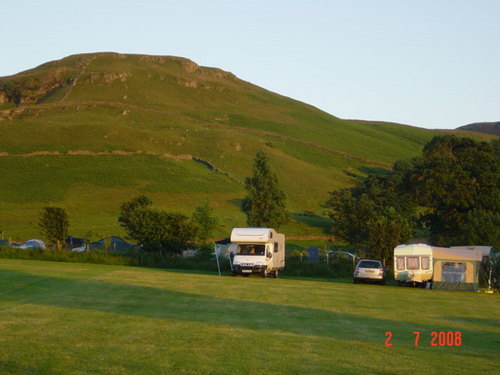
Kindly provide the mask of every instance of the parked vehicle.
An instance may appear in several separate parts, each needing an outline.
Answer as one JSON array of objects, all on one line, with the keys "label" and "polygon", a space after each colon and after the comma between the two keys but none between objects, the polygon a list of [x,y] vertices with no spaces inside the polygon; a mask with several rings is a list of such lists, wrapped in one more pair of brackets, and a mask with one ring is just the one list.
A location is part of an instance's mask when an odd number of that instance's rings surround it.
[{"label": "parked vehicle", "polygon": [[379,260],[365,259],[361,259],[357,264],[354,271],[353,278],[353,283],[366,282],[375,282],[384,285],[386,280],[386,276],[385,271],[382,264]]},{"label": "parked vehicle", "polygon": [[236,244],[234,256],[232,263],[232,271],[234,275],[243,275],[247,276],[253,273],[257,273],[264,277],[271,275],[278,277],[280,271],[284,270],[285,264],[285,238],[284,234],[277,233],[274,229],[268,228],[233,228],[231,235],[231,242]]},{"label": "parked vehicle", "polygon": [[19,248],[24,249],[32,249],[30,250],[39,249],[44,249],[46,248],[44,243],[42,240],[34,239],[30,239],[20,246],[19,247]]},{"label": "parked vehicle", "polygon": [[406,284],[411,284],[417,286],[423,286],[432,280],[433,274],[432,249],[430,246],[422,244],[414,244],[410,245],[399,245],[394,250],[394,276],[399,285]]},{"label": "parked vehicle", "polygon": [[400,284],[408,284],[416,286],[426,286],[434,289],[463,290],[475,291],[479,290],[479,270],[482,259],[486,249],[491,249],[491,247],[481,246],[459,246],[448,248],[431,246],[424,244],[411,244],[407,245],[399,245],[394,250],[394,277]]}]

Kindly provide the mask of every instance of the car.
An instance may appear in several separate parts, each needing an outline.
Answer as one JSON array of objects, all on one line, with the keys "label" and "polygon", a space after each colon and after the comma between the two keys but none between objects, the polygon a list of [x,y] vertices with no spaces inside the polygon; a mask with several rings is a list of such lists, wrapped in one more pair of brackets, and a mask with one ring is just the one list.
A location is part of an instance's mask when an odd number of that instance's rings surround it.
[{"label": "car", "polygon": [[38,249],[45,249],[45,245],[43,241],[36,239],[32,239],[27,241],[19,247],[22,249],[33,249],[31,250]]},{"label": "car", "polygon": [[366,282],[372,282],[384,285],[386,280],[386,274],[384,268],[382,264],[379,260],[367,259],[361,259],[357,264],[354,271],[353,278],[353,283]]}]

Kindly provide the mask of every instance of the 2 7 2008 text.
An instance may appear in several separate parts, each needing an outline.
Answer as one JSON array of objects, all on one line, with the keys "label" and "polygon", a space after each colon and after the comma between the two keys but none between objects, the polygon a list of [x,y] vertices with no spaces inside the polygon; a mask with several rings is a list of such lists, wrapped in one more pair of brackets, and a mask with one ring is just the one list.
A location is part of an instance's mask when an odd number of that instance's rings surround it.
[{"label": "2 7 2008 text", "polygon": [[[414,331],[414,346],[418,346],[421,344],[427,344],[430,346],[436,347],[440,346],[441,347],[445,346],[449,347],[456,346],[461,346],[463,341],[462,338],[462,332],[458,331],[447,331],[449,332],[442,331],[438,332],[434,331],[430,333],[430,340],[428,336],[422,336],[420,331]],[[385,346],[393,346],[392,342],[393,334],[390,330],[385,333],[386,338],[385,341]]]}]

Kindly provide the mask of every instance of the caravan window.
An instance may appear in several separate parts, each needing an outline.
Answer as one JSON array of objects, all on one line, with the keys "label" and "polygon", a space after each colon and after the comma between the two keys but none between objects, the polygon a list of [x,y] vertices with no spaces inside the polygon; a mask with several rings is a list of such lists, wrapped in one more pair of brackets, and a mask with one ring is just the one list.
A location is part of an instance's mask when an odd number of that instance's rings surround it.
[{"label": "caravan window", "polygon": [[265,245],[258,244],[238,244],[237,253],[237,255],[264,255],[265,253]]},{"label": "caravan window", "polygon": [[396,257],[396,266],[397,270],[404,270],[405,268],[405,261],[404,257]]},{"label": "caravan window", "polygon": [[410,270],[418,270],[419,268],[419,257],[407,257],[407,269]]},{"label": "caravan window", "polygon": [[464,263],[449,262],[445,262],[442,266],[442,275],[443,281],[452,282],[465,282],[465,275],[466,267]]},{"label": "caravan window", "polygon": [[430,268],[430,261],[429,257],[421,257],[421,266],[423,270],[429,270]]}]

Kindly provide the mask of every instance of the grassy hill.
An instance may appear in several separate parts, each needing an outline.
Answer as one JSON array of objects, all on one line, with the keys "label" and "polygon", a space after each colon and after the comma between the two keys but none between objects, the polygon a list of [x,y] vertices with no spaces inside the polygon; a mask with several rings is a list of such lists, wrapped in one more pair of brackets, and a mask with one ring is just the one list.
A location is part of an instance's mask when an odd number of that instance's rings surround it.
[{"label": "grassy hill", "polygon": [[[246,224],[238,205],[245,194],[242,181],[251,174],[252,159],[257,151],[262,150],[268,154],[288,197],[288,207],[292,213],[310,211],[320,214],[329,191],[354,184],[358,177],[386,169],[396,160],[418,155],[424,144],[439,132],[390,123],[342,120],[308,105],[255,86],[219,69],[201,67],[186,58],[100,53],[72,56],[8,77],[0,77],[0,227],[7,237],[20,238],[38,235],[35,226],[38,211],[45,205],[59,205],[69,212],[72,234],[81,236],[91,230],[97,237],[122,233],[116,222],[119,204],[137,194],[148,194],[159,208],[189,213],[203,200],[208,198],[222,224],[220,235],[226,234],[232,226]],[[310,226],[298,216],[283,231],[294,234],[322,234],[324,225]],[[477,137],[489,137],[472,132]]]},{"label": "grassy hill", "polygon": [[[390,286],[356,285],[350,283],[287,279],[240,278],[127,267],[0,259],[0,314],[1,328],[0,373],[5,374],[265,374],[476,374],[493,374],[498,367],[498,340],[500,329],[498,318],[499,296],[479,293],[431,290]],[[460,333],[461,341],[442,342],[432,346],[432,332]],[[413,332],[421,332],[418,346]],[[391,333],[390,346],[386,346],[387,332]]]}]

